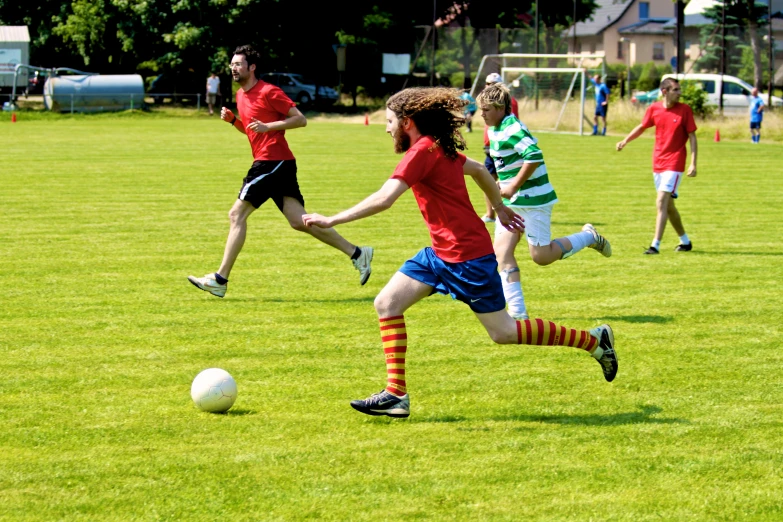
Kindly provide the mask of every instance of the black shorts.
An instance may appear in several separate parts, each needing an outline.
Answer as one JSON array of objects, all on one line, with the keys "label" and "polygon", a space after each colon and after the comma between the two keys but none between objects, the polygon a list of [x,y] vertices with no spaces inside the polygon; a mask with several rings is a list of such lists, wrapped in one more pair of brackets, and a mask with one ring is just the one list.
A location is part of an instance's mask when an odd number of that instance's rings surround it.
[{"label": "black shorts", "polygon": [[760,129],[761,127],[761,122],[750,122],[750,129]]},{"label": "black shorts", "polygon": [[254,162],[243,181],[243,185],[237,199],[245,201],[258,208],[270,198],[274,201],[278,208],[282,213],[284,203],[283,198],[287,196],[296,199],[304,206],[304,200],[300,191],[296,175],[297,169],[295,160],[263,160]]}]

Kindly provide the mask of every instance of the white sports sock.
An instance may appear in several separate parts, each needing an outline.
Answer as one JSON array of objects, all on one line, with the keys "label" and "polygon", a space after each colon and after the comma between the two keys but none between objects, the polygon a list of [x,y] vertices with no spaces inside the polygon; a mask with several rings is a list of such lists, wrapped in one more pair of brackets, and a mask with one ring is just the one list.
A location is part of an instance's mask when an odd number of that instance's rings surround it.
[{"label": "white sports sock", "polygon": [[570,241],[572,246],[571,250],[564,253],[561,259],[564,259],[573,255],[595,242],[594,236],[589,231],[582,231],[565,237]]},{"label": "white sports sock", "polygon": [[660,245],[661,241],[657,239],[654,239],[651,244],[652,247],[658,250],[660,250]]},{"label": "white sports sock", "polygon": [[522,289],[521,282],[509,282],[503,277],[502,280],[504,296],[508,305],[508,313],[513,317],[517,317],[526,313],[526,308]]},{"label": "white sports sock", "polygon": [[690,243],[690,241],[687,235],[688,234],[683,234],[683,235],[679,237],[681,244],[682,244],[686,245]]}]

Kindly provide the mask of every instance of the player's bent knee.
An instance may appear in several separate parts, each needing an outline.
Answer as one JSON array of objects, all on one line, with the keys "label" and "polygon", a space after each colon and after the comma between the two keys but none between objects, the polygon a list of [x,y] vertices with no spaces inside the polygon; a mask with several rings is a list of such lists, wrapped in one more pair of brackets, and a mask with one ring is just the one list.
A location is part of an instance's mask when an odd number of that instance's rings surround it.
[{"label": "player's bent knee", "polygon": [[308,227],[304,225],[304,224],[301,220],[299,221],[289,221],[289,224],[294,230],[302,232],[309,232],[309,231]]}]

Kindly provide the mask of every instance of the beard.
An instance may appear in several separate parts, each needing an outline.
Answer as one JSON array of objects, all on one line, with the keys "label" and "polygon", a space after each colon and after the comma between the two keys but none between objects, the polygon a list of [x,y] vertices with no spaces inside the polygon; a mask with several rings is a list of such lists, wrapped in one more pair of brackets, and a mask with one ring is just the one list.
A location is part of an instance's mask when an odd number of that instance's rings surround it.
[{"label": "beard", "polygon": [[406,132],[399,126],[393,135],[394,149],[395,153],[401,153],[405,152],[409,149],[411,145],[410,138]]}]

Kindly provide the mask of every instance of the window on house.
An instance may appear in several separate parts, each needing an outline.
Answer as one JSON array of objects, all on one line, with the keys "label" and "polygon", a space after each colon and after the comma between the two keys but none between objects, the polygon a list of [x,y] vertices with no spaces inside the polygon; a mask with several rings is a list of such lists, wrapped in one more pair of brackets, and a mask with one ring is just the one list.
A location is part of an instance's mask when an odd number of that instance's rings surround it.
[{"label": "window on house", "polygon": [[624,50],[623,52],[624,47],[624,43],[618,40],[617,45],[617,58],[620,59],[624,59]]},{"label": "window on house", "polygon": [[653,42],[653,60],[665,60],[664,47],[664,42]]},{"label": "window on house", "polygon": [[590,46],[590,54],[595,54],[596,52],[596,43],[591,43]]},{"label": "window on house", "polygon": [[640,20],[648,19],[649,17],[649,11],[650,3],[648,2],[640,2],[639,5],[639,16]]},{"label": "window on house", "polygon": [[582,43],[581,41],[577,41],[575,51],[575,53],[580,54],[582,53]]}]

